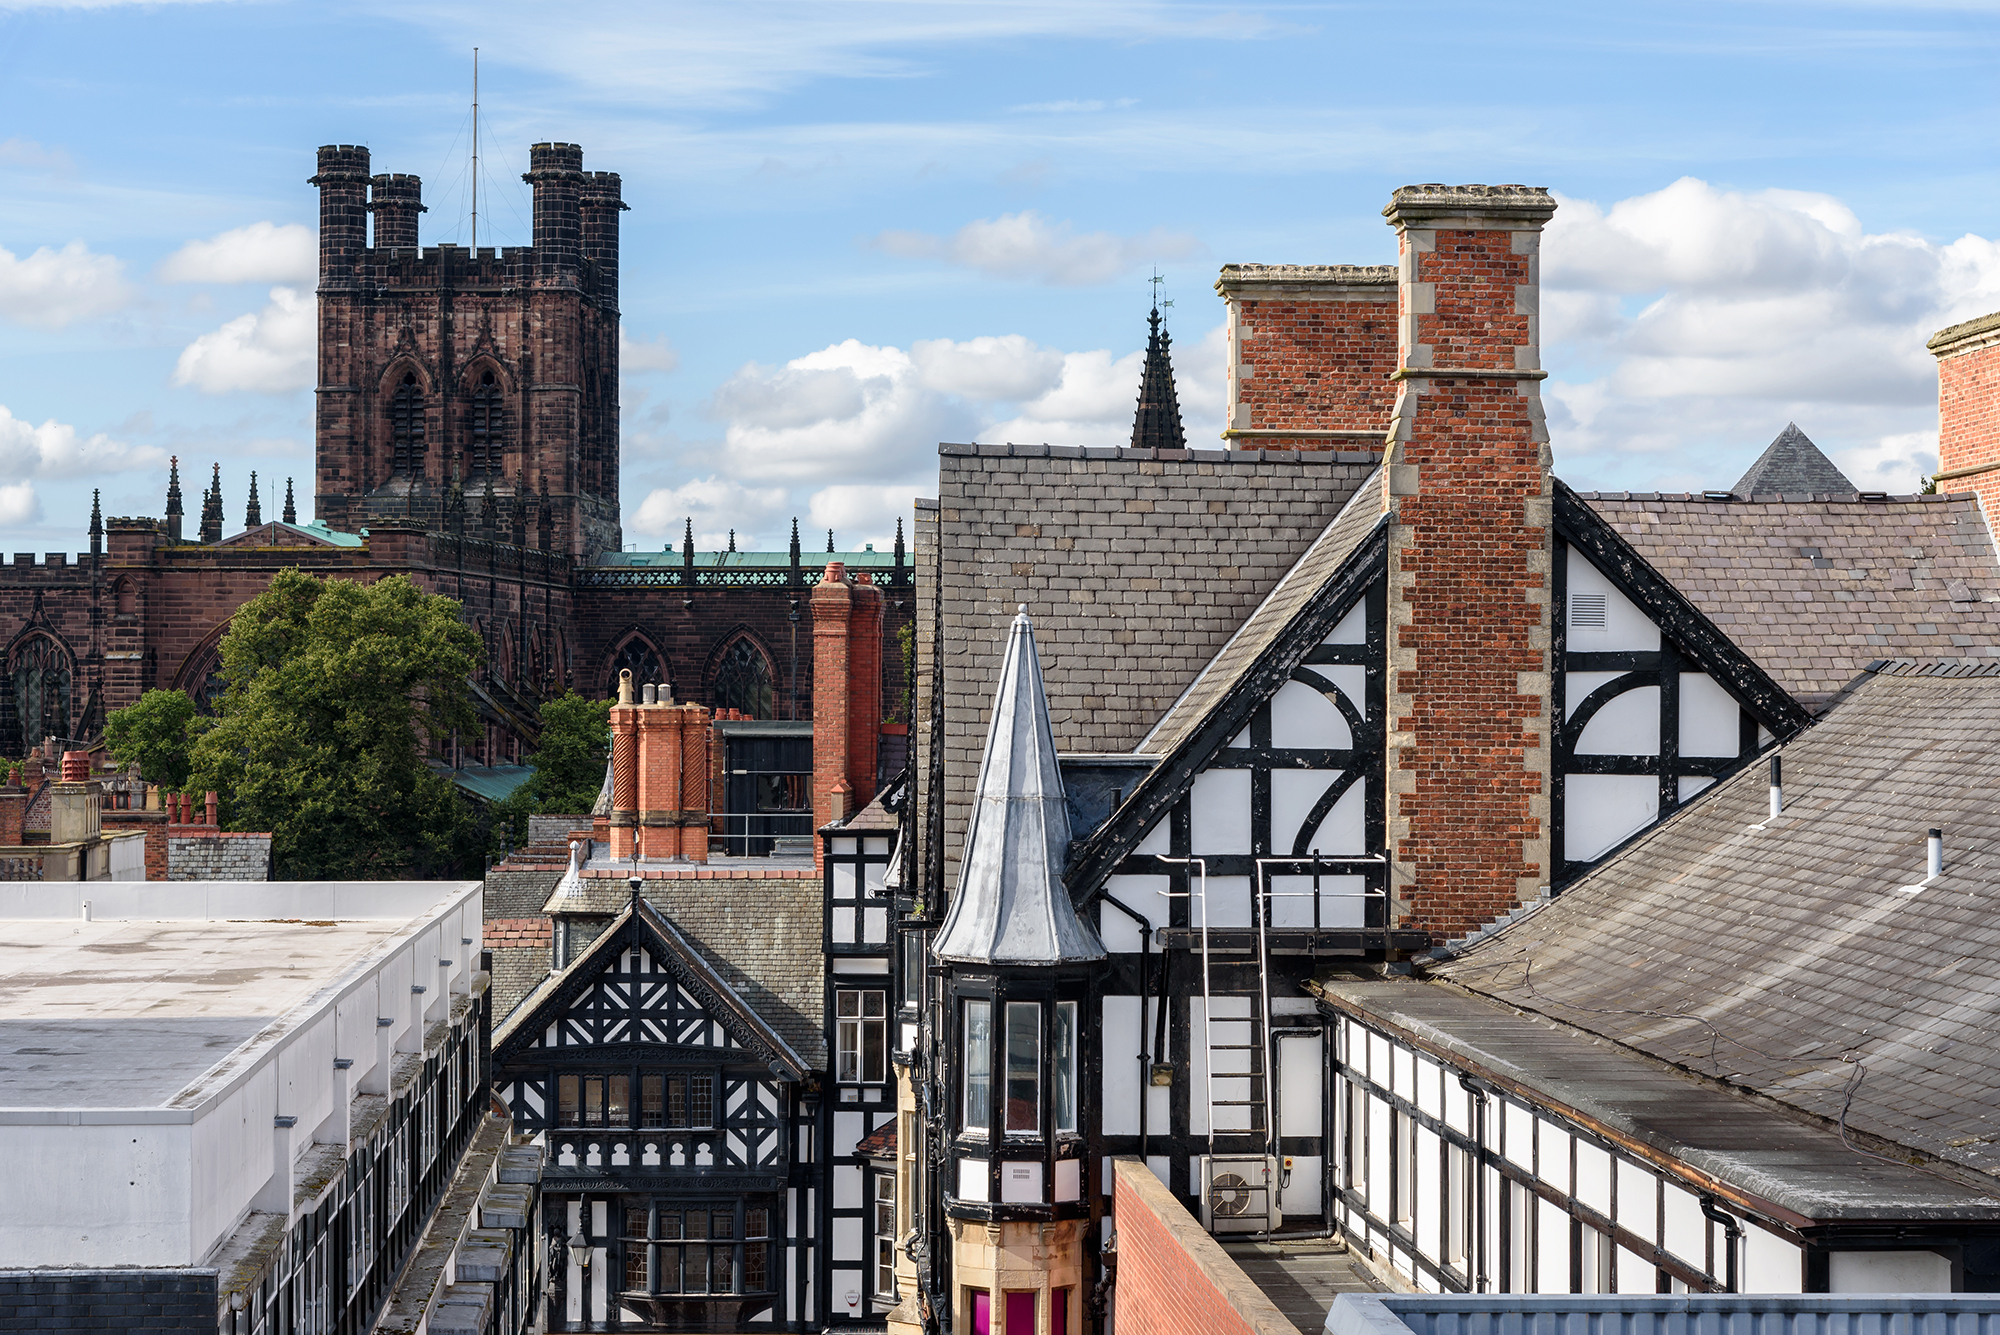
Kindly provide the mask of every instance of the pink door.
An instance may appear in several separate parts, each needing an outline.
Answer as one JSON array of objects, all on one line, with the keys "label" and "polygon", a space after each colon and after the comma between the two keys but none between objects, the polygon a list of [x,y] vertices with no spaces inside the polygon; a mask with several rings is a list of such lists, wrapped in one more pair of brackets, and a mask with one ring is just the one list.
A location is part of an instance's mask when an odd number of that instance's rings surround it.
[{"label": "pink door", "polygon": [[1031,1292],[1011,1292],[1006,1295],[1005,1335],[1036,1335],[1036,1317],[1037,1293]]},{"label": "pink door", "polygon": [[973,1335],[992,1335],[991,1324],[991,1301],[989,1292],[976,1290],[971,1293]]}]

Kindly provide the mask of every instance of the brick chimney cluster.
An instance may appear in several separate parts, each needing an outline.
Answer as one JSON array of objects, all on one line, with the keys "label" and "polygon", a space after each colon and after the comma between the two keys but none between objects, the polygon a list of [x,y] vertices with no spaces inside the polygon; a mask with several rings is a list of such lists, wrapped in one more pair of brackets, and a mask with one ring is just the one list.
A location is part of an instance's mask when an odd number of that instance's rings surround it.
[{"label": "brick chimney cluster", "polygon": [[1394,265],[1225,265],[1215,286],[1225,301],[1228,345],[1226,439],[1233,449],[1259,449],[1380,451],[1396,396],[1398,281]]},{"label": "brick chimney cluster", "polygon": [[2000,312],[1945,328],[1930,339],[1927,346],[1937,359],[1939,378],[1939,472],[1935,475],[1939,492],[1971,492],[1978,495],[1991,529],[2000,511],[1995,504],[2000,502]]},{"label": "brick chimney cluster", "polygon": [[669,859],[700,863],[707,861],[710,818],[710,787],[712,771],[710,710],[698,705],[673,703],[670,689],[649,684],[635,692],[629,670],[621,673],[618,699],[611,710],[613,790],[608,834],[612,859]]},{"label": "brick chimney cluster", "polygon": [[[863,571],[850,584],[844,563],[829,562],[811,595],[814,663],[813,771],[813,810],[816,829],[851,815],[874,797],[882,705],[882,592]],[[822,854],[815,840],[816,863]]]}]

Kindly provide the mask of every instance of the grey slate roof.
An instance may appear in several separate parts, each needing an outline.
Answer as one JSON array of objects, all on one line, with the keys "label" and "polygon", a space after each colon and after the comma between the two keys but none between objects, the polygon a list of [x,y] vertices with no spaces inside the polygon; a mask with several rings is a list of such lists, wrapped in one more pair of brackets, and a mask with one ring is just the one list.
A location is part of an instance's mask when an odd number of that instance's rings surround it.
[{"label": "grey slate roof", "polygon": [[[1755,765],[1722,784],[1590,873],[1549,905],[1507,927],[1437,971],[1452,982],[1833,1121],[1851,1094],[1847,1126],[1982,1173],[2000,1175],[2000,806],[2000,663],[1959,661],[1885,665],[1784,751],[1785,811],[1767,826],[1766,770]],[[1945,830],[1945,874],[1924,885],[1926,829]]]},{"label": "grey slate roof", "polygon": [[1733,493],[1746,499],[1755,495],[1853,495],[1859,490],[1794,423],[1789,423],[1732,488]]},{"label": "grey slate roof", "polygon": [[[1130,752],[1324,528],[1375,466],[1372,454],[1241,450],[1160,451],[1016,445],[941,445],[935,545],[929,545],[928,508],[919,509],[920,654],[928,647],[938,580],[931,553],[941,557],[947,884],[951,883],[1008,623],[1021,603],[1035,620],[1057,746],[1066,754]],[[928,699],[918,707],[919,743],[928,747]]]},{"label": "grey slate roof", "polygon": [[[647,878],[643,893],[647,902],[668,920],[723,980],[815,1069],[826,1068],[826,1043],[822,1024],[824,969],[822,946],[822,880],[809,873],[801,877]],[[583,895],[550,904],[564,916],[578,915],[579,935],[589,924],[622,912],[631,897],[625,879],[583,878]]]},{"label": "grey slate roof", "polygon": [[1165,754],[1185,738],[1294,619],[1315,592],[1331,578],[1381,521],[1379,474],[1371,473],[1332,521],[1286,573],[1135,750],[1145,754]]},{"label": "grey slate roof", "polygon": [[964,963],[1052,965],[1102,960],[1106,953],[1095,933],[1079,919],[1061,876],[1071,838],[1066,803],[1030,619],[1023,607],[1011,625],[969,823],[960,877],[933,951],[941,959]]},{"label": "grey slate roof", "polygon": [[1806,706],[1818,711],[1871,660],[1893,656],[2000,655],[2000,565],[1977,500],[1968,495],[1856,499],[1709,501],[1699,495],[1588,493],[1579,496],[1759,665]]},{"label": "grey slate roof", "polygon": [[1815,1126],[1735,1092],[1660,1065],[1563,1025],[1444,986],[1403,980],[1368,980],[1336,975],[1309,985],[1328,1002],[1402,1036],[1489,1080],[1531,1090],[1537,1102],[1646,1147],[1661,1159],[1688,1165],[1754,1198],[1814,1221],[1890,1219],[2000,1219],[2000,1198],[1897,1163],[1882,1163],[1849,1150],[1831,1128]]},{"label": "grey slate roof", "polygon": [[493,1017],[496,1026],[507,1018],[523,998],[527,996],[547,974],[550,961],[550,949],[544,947],[497,947],[492,949],[493,966],[492,971]]}]

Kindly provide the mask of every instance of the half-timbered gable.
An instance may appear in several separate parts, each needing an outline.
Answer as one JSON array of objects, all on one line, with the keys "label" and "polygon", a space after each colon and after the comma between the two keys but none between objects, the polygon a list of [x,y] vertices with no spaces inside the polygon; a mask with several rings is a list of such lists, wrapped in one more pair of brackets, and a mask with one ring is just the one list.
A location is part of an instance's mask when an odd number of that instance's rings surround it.
[{"label": "half-timbered gable", "polygon": [[583,952],[531,992],[494,1039],[495,1084],[513,1109],[516,1127],[547,1147],[551,1167],[548,1228],[593,1243],[589,1267],[570,1262],[557,1301],[571,1326],[692,1329],[783,1328],[797,1322],[811,1267],[813,1191],[798,1169],[806,1140],[798,1090],[814,1067],[656,907],[635,896]]}]

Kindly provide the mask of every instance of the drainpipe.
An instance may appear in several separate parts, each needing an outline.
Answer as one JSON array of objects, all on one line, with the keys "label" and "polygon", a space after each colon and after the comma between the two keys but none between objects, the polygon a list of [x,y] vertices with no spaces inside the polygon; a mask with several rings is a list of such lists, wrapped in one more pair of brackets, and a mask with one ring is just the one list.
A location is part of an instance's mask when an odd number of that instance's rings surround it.
[{"label": "drainpipe", "polygon": [[1700,1207],[1703,1215],[1709,1221],[1723,1226],[1725,1233],[1725,1292],[1735,1293],[1740,1292],[1738,1252],[1743,1230],[1741,1223],[1732,1216],[1719,1209],[1714,1195],[1705,1195],[1700,1198]]},{"label": "drainpipe", "polygon": [[1486,1148],[1488,1097],[1468,1076],[1461,1074],[1458,1082],[1472,1100],[1474,1136],[1479,1152],[1472,1157],[1471,1171],[1474,1179],[1469,1185],[1473,1206],[1472,1235],[1468,1240],[1468,1249],[1473,1258],[1473,1274],[1474,1292],[1483,1293],[1490,1291],[1487,1267],[1484,1155]]}]

